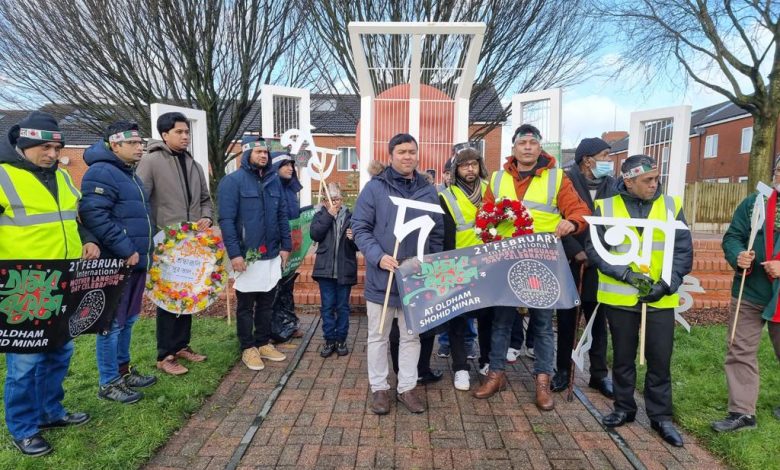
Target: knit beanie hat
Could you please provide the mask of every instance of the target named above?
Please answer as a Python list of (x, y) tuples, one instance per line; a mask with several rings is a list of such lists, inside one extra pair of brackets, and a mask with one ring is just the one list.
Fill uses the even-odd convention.
[(50, 114), (38, 111), (34, 111), (17, 124), (11, 127), (8, 133), (8, 138), (11, 145), (23, 150), (49, 142), (56, 142), (65, 145), (64, 135), (62, 133), (55, 118)]
[(594, 156), (606, 149), (611, 149), (611, 146), (605, 141), (598, 137), (594, 138), (586, 138), (581, 141), (575, 151), (575, 163), (579, 165), (586, 156)]
[(451, 159), (453, 170), (453, 176), (457, 176), (457, 168), (462, 164), (469, 161), (477, 161), (479, 165), (479, 178), (484, 179), (488, 177), (486, 168), (481, 153), (477, 150), (473, 148), (465, 148), (458, 151), (458, 153)]

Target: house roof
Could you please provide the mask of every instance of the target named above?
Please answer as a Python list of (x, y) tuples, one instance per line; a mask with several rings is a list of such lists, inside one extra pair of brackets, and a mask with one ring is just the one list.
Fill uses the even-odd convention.
[[(721, 121), (743, 116), (749, 116), (748, 112), (730, 101), (726, 101), (713, 105), (692, 111), (691, 116), (691, 123), (690, 136), (697, 136), (697, 128), (705, 127)], [(611, 153), (619, 153), (627, 151), (629, 136), (612, 143), (612, 149)], [(663, 133), (655, 133), (651, 132), (651, 135), (663, 135)], [(655, 140), (662, 141), (661, 138)]]

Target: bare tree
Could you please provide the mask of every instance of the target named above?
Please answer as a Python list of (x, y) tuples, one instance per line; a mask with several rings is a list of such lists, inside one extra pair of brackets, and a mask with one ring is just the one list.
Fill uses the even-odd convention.
[(780, 5), (777, 0), (649, 0), (616, 2), (596, 0), (594, 11), (612, 20), (622, 34), (627, 68), (632, 71), (640, 70), (653, 79), (668, 79), (668, 72), (683, 72), (687, 78), (722, 95), (751, 114), (754, 119), (753, 136), (749, 167), (749, 186), (754, 188), (758, 181), (768, 181), (771, 175), (774, 145), (780, 108)]
[(225, 171), (225, 155), (260, 92), (261, 85), (275, 81), (284, 69), (284, 57), (293, 43), (300, 22), (298, 0), (284, 2), (268, 0), (153, 0), (145, 2), (118, 0), (109, 3), (98, 0), (76, 0), (44, 1), (0, 0), (0, 68), (8, 91), (36, 105), (43, 101), (81, 110), (94, 131), (115, 118), (132, 116), (137, 119), (145, 132), (149, 133), (149, 103), (160, 102), (201, 109), (207, 113), (209, 156), (213, 181), (219, 180)]
[[(587, 61), (598, 51), (601, 39), (598, 22), (587, 21), (583, 9), (584, 0), (570, 0), (566, 2), (552, 2), (545, 0), (489, 0), (466, 2), (459, 0), (363, 0), (359, 2), (347, 2), (339, 0), (305, 0), (308, 9), (318, 13), (310, 16), (306, 26), (308, 33), (298, 43), (302, 50), (309, 53), (309, 62), (316, 68), (310, 77), (312, 87), (324, 92), (359, 92), (347, 24), (352, 21), (485, 22), (487, 26), (472, 94), (474, 98), (494, 87), (494, 100), (515, 93), (576, 84), (588, 77), (591, 70)], [(465, 56), (467, 43), (463, 37), (426, 35), (422, 44), (423, 67), (421, 82), (445, 90), (457, 82)], [(384, 67), (388, 72), (376, 78), (375, 86), (381, 89), (408, 81), (408, 63), (411, 54), (409, 42), (397, 34), (369, 38), (363, 43), (370, 67)], [(509, 113), (508, 106), (504, 114), (477, 130), (474, 137), (482, 136), (499, 124)], [(450, 74), (441, 74), (442, 70), (452, 70)]]

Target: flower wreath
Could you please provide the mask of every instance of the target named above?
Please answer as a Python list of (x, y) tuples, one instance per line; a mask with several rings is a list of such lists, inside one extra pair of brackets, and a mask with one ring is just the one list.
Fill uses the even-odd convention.
[(494, 203), (484, 203), (478, 212), (477, 212), (474, 229), (478, 237), (485, 243), (501, 240), (503, 238), (498, 232), (498, 225), (504, 221), (512, 221), (515, 230), (511, 236), (514, 237), (533, 233), (533, 219), (525, 207), (520, 201), (502, 198)]
[[(152, 267), (149, 271), (146, 286), (149, 298), (157, 305), (172, 313), (192, 314), (203, 310), (216, 300), (227, 278), (222, 260), (224, 255), (224, 245), (222, 239), (210, 228), (199, 232), (193, 223), (186, 222), (165, 227), (163, 240), (154, 248)], [(192, 266), (187, 274), (196, 278), (191, 282), (183, 282), (164, 277), (164, 273), (175, 266), (183, 258), (197, 258), (201, 263)]]

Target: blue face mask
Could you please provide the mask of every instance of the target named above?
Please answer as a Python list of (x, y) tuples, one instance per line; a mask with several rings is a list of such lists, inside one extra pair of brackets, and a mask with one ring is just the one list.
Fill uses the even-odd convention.
[(610, 161), (596, 161), (596, 167), (592, 171), (595, 178), (601, 178), (605, 176), (612, 176), (614, 173), (614, 162)]

